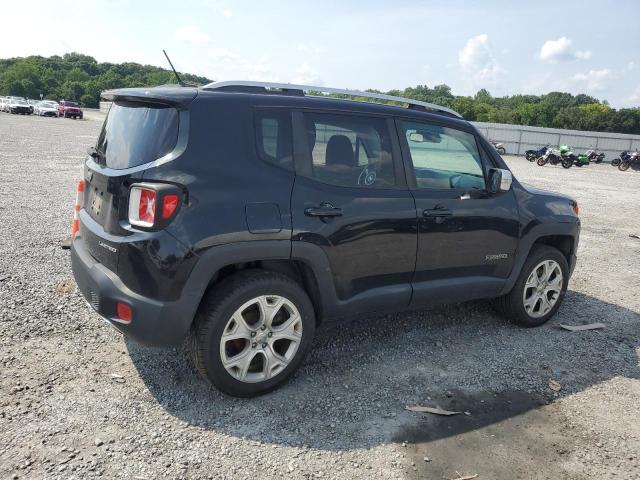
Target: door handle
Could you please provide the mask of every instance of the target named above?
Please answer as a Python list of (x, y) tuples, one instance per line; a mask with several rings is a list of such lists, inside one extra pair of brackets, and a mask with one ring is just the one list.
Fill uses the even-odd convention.
[(444, 217), (451, 216), (452, 212), (442, 205), (435, 205), (433, 209), (427, 209), (423, 210), (423, 217)]
[(315, 217), (336, 217), (342, 215), (342, 209), (334, 206), (326, 202), (322, 202), (319, 206), (315, 207), (310, 207), (305, 210), (305, 215)]

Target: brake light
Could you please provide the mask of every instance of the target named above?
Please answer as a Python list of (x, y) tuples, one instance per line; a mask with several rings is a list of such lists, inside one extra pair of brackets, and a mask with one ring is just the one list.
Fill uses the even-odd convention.
[(572, 207), (572, 209), (576, 215), (577, 216), (579, 216), (579, 208), (577, 202), (573, 202)]
[(174, 194), (168, 194), (163, 197), (162, 202), (162, 218), (167, 219), (171, 217), (177, 208), (178, 206), (179, 199), (178, 195)]
[(150, 183), (133, 184), (130, 189), (128, 215), (130, 224), (134, 226), (152, 229), (157, 229), (165, 227), (173, 217), (180, 206), (180, 200), (182, 196), (181, 189), (174, 185)]

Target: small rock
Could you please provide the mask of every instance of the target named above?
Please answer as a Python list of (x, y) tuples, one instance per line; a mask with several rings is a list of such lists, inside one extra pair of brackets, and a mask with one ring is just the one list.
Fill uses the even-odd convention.
[(103, 445), (103, 441), (101, 439), (97, 438), (94, 441), (95, 446), (97, 446), (98, 447)]

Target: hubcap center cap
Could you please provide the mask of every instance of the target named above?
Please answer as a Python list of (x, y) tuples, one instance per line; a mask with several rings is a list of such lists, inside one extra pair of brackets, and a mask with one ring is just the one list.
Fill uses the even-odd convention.
[(259, 332), (255, 338), (256, 343), (261, 347), (263, 343), (266, 343), (268, 338), (268, 333), (266, 332)]

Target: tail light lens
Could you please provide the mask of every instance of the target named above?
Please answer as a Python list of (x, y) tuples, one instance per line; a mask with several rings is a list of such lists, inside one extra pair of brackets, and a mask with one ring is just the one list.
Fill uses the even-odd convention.
[(579, 216), (579, 208), (577, 202), (572, 202), (572, 209), (576, 215), (577, 216)]
[(141, 183), (132, 185), (130, 189), (128, 215), (129, 223), (134, 226), (146, 229), (156, 229), (163, 228), (172, 220), (180, 206), (182, 196), (182, 192), (176, 185), (160, 184)]

